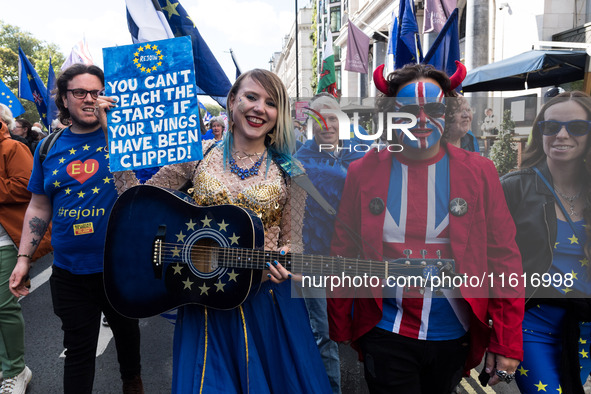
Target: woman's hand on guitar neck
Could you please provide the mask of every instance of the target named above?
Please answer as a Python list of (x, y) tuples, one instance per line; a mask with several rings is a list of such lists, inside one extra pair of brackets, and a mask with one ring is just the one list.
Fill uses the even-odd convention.
[[(293, 274), (275, 260), (273, 263), (269, 265), (267, 271), (264, 271), (269, 279), (270, 280), (275, 283), (281, 283), (286, 280), (289, 279), (300, 281), (302, 280), (302, 274)], [(280, 249), (281, 254), (285, 254), (289, 252), (289, 246), (285, 246)]]

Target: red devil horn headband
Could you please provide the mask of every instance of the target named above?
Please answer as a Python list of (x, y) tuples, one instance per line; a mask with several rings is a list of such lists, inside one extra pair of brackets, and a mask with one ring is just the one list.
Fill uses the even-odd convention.
[[(373, 73), (373, 77), (376, 88), (387, 96), (390, 96), (389, 90), (389, 86), (388, 81), (384, 78), (383, 73), (384, 65), (382, 64), (375, 69)], [(456, 67), (456, 72), (450, 77), (451, 87), (450, 91), (458, 87), (465, 78), (467, 73), (465, 66), (459, 61), (455, 61)]]

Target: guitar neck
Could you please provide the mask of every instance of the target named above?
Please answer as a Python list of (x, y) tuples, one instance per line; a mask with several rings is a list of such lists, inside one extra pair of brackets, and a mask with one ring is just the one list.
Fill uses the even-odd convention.
[[(231, 268), (258, 269), (267, 269), (267, 263), (272, 264), (277, 261), (290, 271), (311, 275), (331, 276), (336, 275), (362, 276), (365, 274), (376, 277), (385, 278), (396, 273), (403, 274), (405, 270), (416, 269), (416, 265), (410, 266), (410, 259), (399, 259), (392, 261), (380, 261), (350, 258), (335, 256), (309, 255), (290, 253), (283, 255), (279, 252), (237, 248), (218, 248), (217, 260), (219, 265)], [(433, 266), (433, 260), (425, 260), (423, 265), (427, 265), (427, 261)], [(441, 260), (441, 267), (446, 260)]]

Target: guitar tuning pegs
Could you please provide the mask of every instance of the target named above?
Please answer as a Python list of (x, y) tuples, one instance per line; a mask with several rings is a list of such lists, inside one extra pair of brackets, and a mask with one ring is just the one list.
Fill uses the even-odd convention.
[(436, 254), (438, 259), (441, 259), (441, 252), (440, 250), (436, 250)]
[(412, 255), (412, 250), (408, 249), (404, 249), (406, 250), (403, 250), (403, 254), (407, 257), (405, 258), (410, 258), (411, 253)]
[(425, 259), (428, 252), (426, 251), (428, 250), (422, 249), (420, 252), (421, 255), (423, 259)]

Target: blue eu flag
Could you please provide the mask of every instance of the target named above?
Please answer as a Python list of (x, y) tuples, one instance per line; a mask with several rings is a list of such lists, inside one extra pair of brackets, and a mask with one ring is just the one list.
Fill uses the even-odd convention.
[[(178, 1), (170, 0), (144, 0), (143, 4), (135, 1), (135, 7), (131, 8), (131, 2), (127, 3), (127, 16), (129, 30), (135, 42), (145, 42), (142, 40), (158, 40), (170, 38), (169, 31), (176, 37), (187, 36), (191, 37), (194, 59), (197, 94), (204, 94), (210, 96), (224, 107), (226, 103), (226, 97), (231, 87), (231, 83), (186, 11)], [(154, 7), (155, 13), (147, 12), (152, 10), (145, 7)], [(156, 16), (161, 21), (155, 21)], [(162, 24), (168, 22), (168, 27)], [(149, 15), (154, 18), (149, 20)]]
[(419, 34), (418, 26), (414, 10), (414, 1), (406, 0), (400, 0), (399, 15), (399, 21), (397, 38), (397, 42), (395, 48), (395, 66), (397, 69), (402, 67), (407, 64), (416, 64), (422, 62), (422, 55), (420, 42), (418, 32)]
[[(456, 7), (441, 30), (425, 57), (423, 63), (432, 65), (437, 69), (446, 72), (449, 76), (453, 75), (456, 70), (455, 60), (460, 61), (460, 52), (458, 26), (458, 10)], [(461, 85), (456, 88), (456, 91), (461, 92)]]
[(0, 78), (0, 103), (6, 105), (11, 111), (14, 117), (18, 117), (25, 112), (25, 110), (20, 102), (4, 82)]
[(19, 46), (19, 97), (31, 101), (35, 102), (37, 109), (42, 120), (46, 127), (49, 127), (47, 116), (47, 90), (41, 79), (24, 53), (24, 51)]

